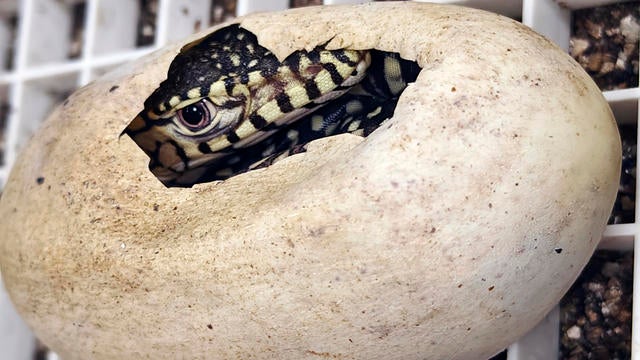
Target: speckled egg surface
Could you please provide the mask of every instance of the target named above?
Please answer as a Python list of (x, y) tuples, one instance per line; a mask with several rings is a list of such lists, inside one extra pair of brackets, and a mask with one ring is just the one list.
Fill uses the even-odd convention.
[(615, 197), (620, 164), (620, 144), (615, 122), (603, 96), (585, 72), (562, 50), (515, 21), (477, 10), (428, 4), (392, 2), (304, 9), (253, 15), (237, 20), (281, 59), (294, 51), (330, 41), (328, 47), (389, 50), (417, 62), (424, 70), (402, 95), (393, 118), (366, 138), (345, 134), (312, 142), (306, 153), (294, 155), (267, 168), (191, 188), (165, 188), (147, 169), (148, 158), (128, 137), (120, 135), (148, 95), (165, 78), (167, 68), (182, 44), (173, 45), (120, 68), (75, 93), (52, 114), (15, 164), (0, 202), (0, 264), (5, 284), (17, 308), (38, 336), (65, 359), (164, 358), (250, 359), (477, 359), (489, 357), (520, 337), (555, 305), (586, 263), (600, 239)]

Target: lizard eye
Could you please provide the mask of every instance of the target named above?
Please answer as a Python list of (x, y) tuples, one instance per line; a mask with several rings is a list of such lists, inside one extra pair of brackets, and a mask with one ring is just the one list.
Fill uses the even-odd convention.
[(203, 99), (196, 103), (191, 104), (177, 111), (177, 116), (181, 124), (191, 130), (199, 130), (207, 126), (211, 123), (212, 119), (212, 115), (216, 115), (210, 113), (209, 107), (203, 102), (207, 101)]

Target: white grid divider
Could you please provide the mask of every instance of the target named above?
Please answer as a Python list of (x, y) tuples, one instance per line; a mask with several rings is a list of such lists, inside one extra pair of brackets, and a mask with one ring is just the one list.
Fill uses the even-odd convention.
[[(155, 41), (147, 47), (136, 47), (135, 33), (139, 14), (138, 0), (0, 0), (0, 65), (6, 56), (10, 41), (14, 41), (13, 69), (7, 70), (0, 69), (0, 103), (8, 101), (10, 108), (5, 134), (4, 165), (0, 165), (0, 190), (3, 185), (18, 152), (59, 98), (60, 94), (86, 84), (106, 70), (139, 57), (151, 51), (208, 26), (211, 0), (158, 0)], [(605, 5), (625, 0), (430, 0), (434, 2), (459, 4), (492, 11), (515, 18), (551, 39), (566, 50), (569, 45), (571, 10)], [(559, 342), (559, 311), (556, 307), (533, 331), (508, 348), (508, 360), (552, 359), (557, 357)], [(0, 359), (31, 359), (34, 348), (34, 338), (14, 311), (5, 293), (0, 290)], [(599, 248), (633, 252), (635, 242), (640, 238), (640, 204), (636, 200), (636, 218), (634, 223), (611, 225), (607, 227)], [(640, 88), (603, 92), (620, 124), (638, 124)], [(72, 23), (70, 7), (80, 3), (85, 4), (82, 52), (78, 59), (66, 60), (69, 39), (65, 39)], [(237, 0), (236, 16), (258, 11), (282, 10), (289, 6), (289, 0)], [(632, 360), (640, 360), (640, 297), (633, 303)], [(16, 40), (11, 40), (7, 18), (17, 12), (19, 18)], [(367, 2), (367, 0), (325, 0), (324, 4), (349, 4)], [(640, 274), (640, 255), (634, 253), (634, 274)], [(640, 276), (634, 278), (634, 294), (640, 294)], [(57, 360), (55, 354), (51, 353), (48, 359)]]

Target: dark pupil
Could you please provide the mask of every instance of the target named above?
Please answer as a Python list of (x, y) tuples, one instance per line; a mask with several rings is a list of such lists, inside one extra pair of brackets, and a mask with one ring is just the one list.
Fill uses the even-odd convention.
[(184, 121), (189, 125), (195, 126), (199, 125), (202, 121), (205, 114), (205, 112), (201, 105), (197, 104), (193, 104), (186, 107), (182, 110), (182, 117)]

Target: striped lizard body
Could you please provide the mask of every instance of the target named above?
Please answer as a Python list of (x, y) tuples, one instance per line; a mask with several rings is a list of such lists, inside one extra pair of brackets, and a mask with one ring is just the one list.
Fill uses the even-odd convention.
[(321, 137), (347, 132), (365, 136), (392, 115), (399, 95), (420, 70), (416, 63), (401, 59), (397, 54), (370, 50), (327, 50), (321, 45), (310, 51), (298, 50), (281, 62), (269, 51), (258, 44), (255, 35), (233, 24), (185, 46), (170, 65), (167, 78), (145, 101), (144, 108), (124, 131), (150, 156), (149, 169), (167, 186), (190, 186), (196, 183), (224, 179), (251, 169), (267, 166), (282, 157), (304, 150), (304, 144)]

